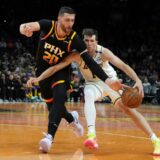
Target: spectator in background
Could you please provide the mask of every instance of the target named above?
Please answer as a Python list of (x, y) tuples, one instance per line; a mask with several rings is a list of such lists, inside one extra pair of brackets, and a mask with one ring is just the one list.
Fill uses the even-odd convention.
[(5, 74), (2, 73), (0, 76), (0, 100), (1, 98), (4, 102), (6, 100), (7, 96), (6, 97), (7, 87), (7, 83)]
[(7, 98), (10, 102), (11, 101), (15, 100), (16, 96), (16, 94), (15, 90), (16, 92), (15, 87), (15, 82), (14, 77), (11, 73), (8, 78), (7, 85)]
[(80, 75), (78, 71), (73, 71), (72, 74), (71, 78), (72, 76), (71, 87), (72, 85), (72, 90), (70, 94), (70, 100), (74, 102), (77, 102), (81, 100), (83, 95), (82, 93), (83, 91), (81, 83), (81, 79)]
[(143, 82), (142, 85), (143, 83), (144, 92), (145, 96), (150, 95), (151, 91), (151, 84), (149, 82), (147, 77), (145, 77)]

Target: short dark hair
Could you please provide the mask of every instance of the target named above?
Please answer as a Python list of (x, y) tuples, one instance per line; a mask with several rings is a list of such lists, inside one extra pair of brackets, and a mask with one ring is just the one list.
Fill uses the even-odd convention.
[(65, 13), (72, 14), (76, 14), (75, 10), (73, 8), (66, 6), (64, 6), (60, 8), (58, 15), (61, 16)]
[(98, 31), (92, 28), (84, 28), (82, 32), (82, 35), (84, 39), (84, 35), (92, 36), (95, 35), (96, 36), (96, 40), (98, 40)]

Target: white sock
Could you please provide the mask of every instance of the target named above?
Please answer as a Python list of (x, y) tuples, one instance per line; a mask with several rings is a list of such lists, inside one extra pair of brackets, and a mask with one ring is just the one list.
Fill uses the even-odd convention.
[(84, 94), (85, 98), (84, 111), (87, 123), (88, 129), (88, 134), (96, 134), (95, 125), (96, 118), (96, 114), (95, 101), (97, 97), (101, 95), (98, 90), (98, 92), (97, 93), (97, 88), (93, 87), (95, 86), (88, 85), (90, 86), (85, 87)]
[(154, 132), (150, 137), (151, 141), (154, 141), (158, 139), (158, 138)]
[(88, 130), (88, 134), (93, 133), (95, 133), (95, 127), (96, 115), (96, 111), (94, 101), (94, 97), (93, 92), (90, 92), (90, 90), (87, 90), (85, 93), (85, 98), (86, 96), (85, 100), (84, 111), (87, 123)]

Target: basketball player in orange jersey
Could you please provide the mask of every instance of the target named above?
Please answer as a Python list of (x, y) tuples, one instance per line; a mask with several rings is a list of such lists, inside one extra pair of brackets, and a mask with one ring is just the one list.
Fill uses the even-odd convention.
[[(68, 55), (72, 52), (77, 52), (82, 58), (91, 70), (95, 74), (102, 80), (107, 84), (111, 85), (114, 84), (114, 86), (121, 87), (121, 83), (117, 80), (115, 81), (108, 79), (108, 77), (95, 61), (91, 58), (87, 52), (86, 46), (83, 41), (72, 28), (75, 20), (75, 12), (72, 8), (68, 7), (61, 7), (58, 14), (58, 21), (53, 21), (44, 19), (36, 22), (32, 22), (26, 23), (20, 25), (20, 33), (28, 37), (32, 36), (34, 32), (39, 31), (40, 35), (37, 54), (36, 72), (36, 76), (38, 76), (48, 68), (57, 64), (60, 62)], [(65, 68), (61, 70), (54, 75), (40, 82), (40, 88), (42, 95), (46, 102), (48, 107), (49, 113), (48, 131), (44, 138), (40, 142), (40, 150), (47, 153), (50, 149), (58, 127), (62, 118), (65, 118), (69, 123), (73, 123), (77, 130), (77, 133), (82, 136), (83, 134), (83, 128), (78, 120), (78, 114), (76, 111), (69, 113), (65, 107), (66, 93), (67, 89), (69, 89), (69, 77), (68, 75), (69, 67), (65, 67)]]
[[(59, 70), (71, 63), (74, 59), (79, 65), (80, 70), (86, 81), (86, 84), (84, 90), (85, 101), (84, 110), (85, 116), (87, 121), (88, 129), (88, 137), (84, 143), (85, 146), (91, 148), (98, 148), (98, 144), (96, 138), (95, 122), (96, 120), (96, 111), (94, 102), (99, 99), (107, 95), (112, 99), (113, 104), (121, 110), (130, 117), (139, 128), (150, 138), (153, 143), (154, 147), (153, 155), (160, 155), (160, 141), (147, 122), (143, 116), (135, 109), (131, 109), (127, 107), (122, 103), (119, 93), (113, 90), (107, 86), (100, 80), (95, 76), (92, 73), (87, 67), (83, 61), (78, 54), (74, 54), (69, 56), (62, 62), (55, 66), (51, 67), (43, 73), (37, 78), (32, 78), (28, 81), (28, 85), (42, 80), (54, 74)], [(138, 87), (141, 95), (139, 96), (143, 96), (143, 87), (141, 81), (133, 70), (121, 60), (116, 56), (108, 49), (101, 46), (97, 44), (98, 34), (96, 30), (92, 29), (84, 29), (83, 32), (84, 41), (87, 46), (88, 52), (93, 58), (103, 69), (106, 73), (111, 79), (117, 79), (117, 74), (116, 72), (109, 63), (109, 62), (121, 70), (128, 75), (131, 79), (135, 81), (134, 87)]]

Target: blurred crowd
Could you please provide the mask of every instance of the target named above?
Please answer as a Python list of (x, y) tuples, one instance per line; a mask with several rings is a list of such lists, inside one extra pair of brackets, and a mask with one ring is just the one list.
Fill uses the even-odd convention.
[(26, 82), (30, 76), (34, 76), (34, 57), (30, 54), (26, 48), (19, 39), (14, 40), (8, 36), (5, 36), (0, 38), (0, 87), (0, 97), (1, 101), (25, 101), (30, 94), (31, 94), (30, 89), (26, 88)]

